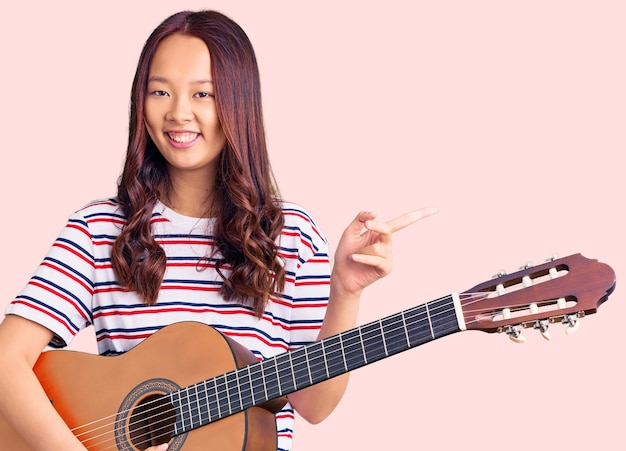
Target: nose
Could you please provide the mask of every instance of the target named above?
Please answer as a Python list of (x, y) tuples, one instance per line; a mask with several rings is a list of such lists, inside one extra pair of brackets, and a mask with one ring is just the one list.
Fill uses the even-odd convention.
[(170, 104), (170, 107), (167, 112), (166, 116), (166, 120), (178, 123), (184, 123), (188, 122), (193, 119), (193, 112), (191, 102), (183, 96), (178, 96), (173, 98)]

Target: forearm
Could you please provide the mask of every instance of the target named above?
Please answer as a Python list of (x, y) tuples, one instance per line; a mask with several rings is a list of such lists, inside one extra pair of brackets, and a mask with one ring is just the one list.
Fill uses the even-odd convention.
[[(349, 372), (305, 389), (295, 392), (288, 396), (293, 407), (303, 418), (312, 423), (318, 423), (325, 419), (335, 408), (345, 393), (349, 378)], [(337, 284), (331, 284), (331, 289), (327, 311), (317, 339), (320, 340), (345, 331), (355, 327), (356, 323), (360, 298), (360, 293), (344, 294)]]
[(12, 368), (2, 364), (3, 372), (0, 391), (0, 407), (3, 416), (16, 433), (34, 450), (38, 451), (57, 450), (76, 450), (84, 451), (85, 449), (68, 428), (52, 406), (32, 370), (24, 365), (14, 364)]
[[(42, 350), (52, 337), (52, 332), (42, 326), (15, 315), (8, 315), (0, 324), (0, 369), (0, 414), (13, 429), (33, 450), (40, 451), (56, 450), (72, 451), (85, 449), (68, 428), (51, 404), (40, 383), (32, 369)], [(8, 446), (9, 437), (1, 437), (2, 450)]]

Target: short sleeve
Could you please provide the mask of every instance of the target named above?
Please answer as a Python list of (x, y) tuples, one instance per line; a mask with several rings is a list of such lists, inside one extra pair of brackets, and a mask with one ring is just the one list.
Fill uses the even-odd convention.
[(94, 290), (94, 273), (95, 267), (92, 238), (87, 221), (77, 213), (69, 218), (67, 223), (28, 283), (8, 307), (5, 313), (18, 315), (38, 323), (51, 330), (56, 335), (50, 345), (54, 347), (65, 347), (79, 331), (92, 323), (91, 302)]
[(296, 275), (294, 293), (294, 314), (291, 319), (294, 328), (290, 345), (291, 349), (310, 343), (316, 339), (322, 324), (328, 303), (330, 284), (330, 267), (327, 253), (325, 249), (315, 254), (301, 266)]
[(288, 273), (287, 277), (291, 280), (292, 286), (289, 293), (289, 299), (291, 304), (290, 323), (291, 329), (289, 349), (294, 349), (316, 340), (323, 321), (328, 303), (330, 288), (330, 266), (327, 240), (319, 228), (306, 211), (300, 207), (288, 204), (284, 207), (286, 221), (285, 228), (289, 235), (288, 246), (281, 248), (289, 260), (287, 266)]

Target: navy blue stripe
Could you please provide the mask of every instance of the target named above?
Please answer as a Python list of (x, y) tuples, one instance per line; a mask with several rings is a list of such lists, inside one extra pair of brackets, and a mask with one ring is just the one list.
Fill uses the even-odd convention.
[(117, 237), (116, 235), (100, 234), (96, 235), (92, 235), (92, 239), (94, 240), (99, 239), (108, 239), (114, 241)]
[(69, 319), (70, 318), (60, 311), (38, 300), (28, 296), (24, 296), (19, 296), (15, 299), (23, 299), (28, 301), (33, 304), (35, 304), (41, 307), (45, 310), (49, 311), (53, 313), (58, 317), (64, 319), (66, 324), (70, 326), (76, 333), (81, 329)]
[(153, 236), (156, 238), (186, 238), (203, 239), (209, 241), (214, 239), (214, 236), (210, 235), (202, 234), (157, 234)]
[(81, 273), (76, 270), (70, 266), (56, 259), (51, 258), (47, 257), (43, 259), (46, 261), (51, 262), (65, 269), (76, 276), (81, 279), (89, 286), (93, 289), (94, 286), (92, 281)]
[(278, 337), (274, 337), (263, 331), (256, 328), (248, 327), (239, 327), (229, 326), (221, 324), (216, 324), (212, 326), (214, 327), (227, 335), (227, 331), (236, 332), (249, 332), (259, 336), (262, 336), (266, 338), (268, 342), (273, 343), (281, 343), (288, 347), (288, 342), (283, 339)]
[(73, 241), (65, 238), (60, 237), (58, 238), (57, 238), (56, 242), (61, 242), (66, 244), (75, 249), (81, 253), (86, 257), (92, 260), (93, 260), (93, 255), (88, 251), (84, 248)]
[(73, 224), (77, 224), (82, 225), (87, 231), (89, 228), (89, 227), (86, 221), (82, 220), (83, 219), (70, 218), (68, 221), (68, 223)]
[(201, 285), (209, 285), (214, 286), (221, 285), (224, 283), (220, 281), (202, 280), (194, 279), (190, 280), (184, 279), (164, 279), (161, 285), (170, 284), (178, 284)]
[(124, 220), (126, 220), (126, 218), (124, 215), (112, 213), (102, 212), (96, 212), (98, 213), (94, 213), (87, 215), (84, 216), (85, 219), (91, 219), (100, 217), (113, 218)]
[(64, 294), (75, 301), (83, 310), (90, 318), (90, 321), (94, 321), (90, 311), (80, 298), (73, 294), (73, 293), (51, 281), (38, 276), (33, 276), (31, 280), (36, 280), (44, 284), (53, 288), (59, 292)]

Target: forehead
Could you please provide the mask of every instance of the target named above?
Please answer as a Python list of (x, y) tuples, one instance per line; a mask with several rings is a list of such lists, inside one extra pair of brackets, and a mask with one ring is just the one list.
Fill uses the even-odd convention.
[(149, 78), (159, 77), (172, 81), (178, 80), (183, 81), (190, 79), (206, 78), (210, 77), (210, 56), (209, 51), (205, 43), (199, 38), (178, 33), (167, 37), (160, 42), (151, 61), (149, 72)]

